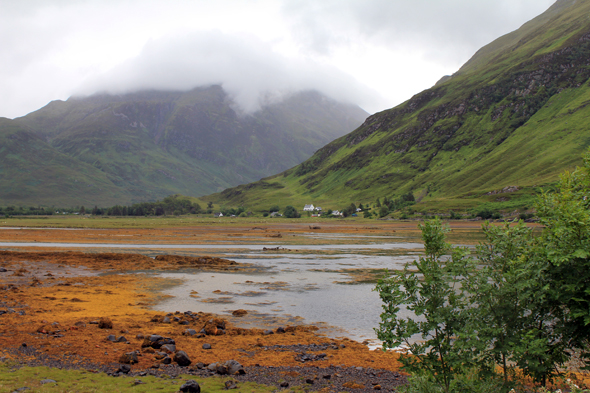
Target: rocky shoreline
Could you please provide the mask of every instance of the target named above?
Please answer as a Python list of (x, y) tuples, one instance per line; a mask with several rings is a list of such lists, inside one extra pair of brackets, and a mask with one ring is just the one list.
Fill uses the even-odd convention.
[(215, 258), (189, 258), (170, 256), (151, 259), (135, 254), (60, 252), (21, 253), (0, 252), (0, 279), (0, 359), (12, 367), (45, 366), (63, 370), (81, 370), (106, 373), (115, 378), (130, 378), (131, 383), (143, 383), (141, 378), (147, 376), (177, 379), (179, 388), (191, 376), (202, 378), (217, 376), (227, 379), (230, 387), (249, 382), (264, 384), (288, 391), (290, 387), (300, 386), (308, 391), (389, 391), (406, 382), (406, 377), (398, 373), (400, 364), (395, 354), (372, 350), (360, 343), (345, 338), (333, 339), (317, 334), (317, 328), (312, 326), (269, 326), (262, 329), (239, 328), (217, 315), (191, 311), (163, 314), (151, 310), (149, 306), (158, 300), (158, 286), (162, 285), (162, 280), (143, 274), (99, 274), (109, 269), (131, 271), (145, 268), (147, 262), (171, 269), (200, 264), (202, 268), (223, 271), (236, 265), (231, 261)]
[[(310, 366), (299, 367), (289, 366), (265, 366), (257, 365), (244, 367), (233, 375), (226, 373), (221, 374), (208, 364), (198, 363), (192, 366), (182, 367), (176, 364), (161, 365), (156, 368), (152, 367), (144, 370), (132, 370), (119, 363), (99, 364), (79, 356), (65, 356), (59, 357), (47, 355), (38, 349), (22, 343), (20, 347), (9, 348), (5, 351), (11, 355), (11, 368), (42, 366), (68, 370), (83, 370), (95, 373), (103, 372), (112, 377), (128, 378), (139, 384), (143, 383), (142, 377), (149, 376), (178, 379), (179, 387), (192, 376), (204, 378), (219, 376), (225, 376), (230, 383), (225, 382), (229, 386), (239, 387), (241, 382), (253, 382), (275, 387), (279, 390), (286, 390), (291, 387), (298, 386), (304, 387), (309, 391), (350, 391), (359, 392), (392, 391), (397, 387), (407, 383), (407, 377), (399, 373), (375, 368), (351, 367), (332, 365), (326, 367)], [(305, 351), (314, 351), (314, 346), (299, 345), (297, 349)], [(5, 363), (9, 358), (0, 358)], [(288, 351), (298, 352), (293, 349), (284, 349)]]

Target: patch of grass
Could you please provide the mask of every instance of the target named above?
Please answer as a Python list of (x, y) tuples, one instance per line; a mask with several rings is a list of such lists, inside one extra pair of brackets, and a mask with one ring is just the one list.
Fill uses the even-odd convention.
[[(224, 383), (232, 378), (225, 377), (198, 378), (186, 375), (174, 379), (169, 377), (159, 378), (154, 376), (136, 377), (111, 377), (103, 373), (97, 373), (81, 370), (63, 370), (45, 367), (16, 367), (7, 363), (0, 363), (0, 392), (11, 392), (27, 386), (32, 391), (42, 393), (54, 393), (76, 392), (83, 393), (116, 392), (132, 392), (136, 393), (151, 392), (173, 393), (178, 391), (179, 387), (188, 380), (196, 380), (200, 385), (203, 392), (226, 392)], [(236, 392), (272, 392), (277, 388), (248, 382), (239, 383)], [(53, 380), (57, 383), (40, 383), (44, 380)], [(302, 391), (295, 387), (294, 391)], [(142, 381), (137, 385), (135, 381)]]

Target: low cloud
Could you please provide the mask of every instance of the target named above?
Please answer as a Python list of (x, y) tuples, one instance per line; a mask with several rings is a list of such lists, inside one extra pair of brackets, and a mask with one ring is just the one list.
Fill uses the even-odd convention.
[(166, 37), (148, 42), (139, 56), (125, 62), (107, 73), (86, 82), (76, 93), (81, 96), (99, 92), (117, 94), (148, 89), (165, 90), (189, 90), (196, 87), (219, 84), (228, 92), (240, 109), (247, 113), (255, 112), (269, 96), (276, 97), (303, 90), (316, 90), (338, 101), (360, 104), (372, 105), (380, 98), (377, 93), (361, 85), (352, 77), (332, 67), (322, 65), (309, 59), (301, 58), (289, 58), (276, 53), (269, 45), (250, 35), (232, 35), (214, 31), (208, 31), (173, 37)]
[(328, 56), (333, 49), (358, 40), (369, 41), (392, 49), (415, 50), (424, 52), (437, 61), (456, 62), (458, 58), (465, 60), (481, 47), (502, 35), (517, 29), (526, 21), (545, 11), (556, 0), (374, 0), (368, 1), (364, 0), (283, 0), (283, 17), (291, 23), (291, 28), (297, 35), (302, 48), (308, 51)]

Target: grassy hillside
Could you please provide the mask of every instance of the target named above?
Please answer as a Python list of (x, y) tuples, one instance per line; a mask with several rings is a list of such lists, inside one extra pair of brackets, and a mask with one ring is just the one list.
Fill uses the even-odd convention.
[[(56, 150), (34, 134), (24, 129), (8, 119), (0, 119), (0, 201), (13, 201), (22, 206), (37, 206), (41, 199), (53, 202), (46, 205), (64, 206), (89, 204), (88, 195), (93, 195), (108, 203), (113, 204), (122, 199), (129, 199), (130, 195), (124, 190), (119, 189), (110, 182), (106, 175), (94, 167), (80, 162)], [(38, 197), (39, 190), (43, 190), (43, 198)]]
[(543, 14), (516, 31), (484, 47), (456, 74), (397, 107), (371, 116), (357, 130), (327, 145), (302, 164), (280, 174), (255, 183), (229, 189), (206, 198), (218, 203), (233, 205), (245, 204), (254, 209), (263, 209), (274, 203), (300, 205), (313, 202), (324, 207), (342, 207), (353, 202), (371, 203), (381, 196), (395, 197), (412, 192), (420, 202), (415, 208), (441, 210), (453, 208), (471, 208), (487, 203), (506, 210), (528, 204), (537, 187), (555, 182), (559, 173), (581, 163), (581, 155), (590, 145), (588, 118), (590, 114), (590, 32), (590, 2), (561, 0)]
[[(13, 121), (5, 120), (5, 127), (0, 130), (0, 139), (15, 134), (20, 138), (31, 139), (60, 159), (46, 159), (43, 168), (39, 169), (36, 146), (25, 142), (0, 159), (22, 162), (24, 170), (44, 178), (43, 183), (27, 180), (12, 170), (6, 171), (3, 179), (7, 190), (18, 190), (18, 194), (7, 191), (0, 195), (0, 205), (29, 203), (49, 205), (95, 205), (104, 206), (154, 200), (173, 194), (199, 196), (251, 181), (282, 171), (307, 159), (320, 147), (355, 128), (365, 120), (367, 113), (356, 106), (338, 103), (315, 92), (304, 92), (292, 95), (281, 102), (267, 105), (254, 114), (244, 114), (235, 109), (232, 101), (218, 85), (183, 92), (147, 91), (118, 96), (102, 95), (53, 102), (38, 111)], [(65, 179), (73, 179), (77, 175), (87, 184), (101, 184), (99, 188), (74, 189), (63, 186)]]

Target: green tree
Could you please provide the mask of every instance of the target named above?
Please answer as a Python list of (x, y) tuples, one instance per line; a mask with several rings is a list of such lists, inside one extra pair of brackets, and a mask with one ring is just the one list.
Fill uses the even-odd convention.
[(300, 217), (300, 213), (292, 206), (289, 205), (288, 207), (287, 205), (284, 211), (284, 216), (288, 218), (298, 218)]
[[(567, 172), (561, 175), (557, 193), (543, 193), (536, 207), (540, 222), (544, 227), (542, 234), (536, 240), (536, 246), (528, 258), (527, 271), (529, 278), (525, 293), (529, 302), (533, 302), (535, 321), (526, 332), (527, 342), (520, 349), (521, 357), (518, 362), (519, 367), (527, 374), (543, 384), (554, 377), (557, 367), (567, 361), (573, 349), (586, 349), (590, 337), (590, 151), (584, 156), (584, 165), (572, 172)], [(588, 351), (584, 350), (582, 354), (588, 361)]]
[(493, 373), (492, 365), (497, 364), (503, 369), (504, 383), (508, 385), (510, 375), (513, 375), (514, 361), (518, 361), (517, 350), (529, 325), (536, 322), (531, 319), (531, 304), (527, 297), (522, 297), (523, 289), (527, 284), (526, 280), (532, 278), (526, 271), (526, 257), (532, 248), (534, 241), (532, 230), (522, 222), (515, 225), (508, 223), (502, 226), (494, 226), (486, 222), (483, 227), (485, 241), (477, 247), (477, 255), (480, 267), (467, 273), (462, 286), (470, 293), (469, 324), (464, 331), (464, 345), (471, 347), (474, 352), (480, 354), (479, 361), (480, 372)]
[(269, 213), (278, 212), (280, 211), (280, 207), (277, 205), (272, 206), (269, 210)]
[[(474, 265), (474, 261), (468, 257), (470, 251), (465, 248), (451, 248), (450, 244), (445, 242), (445, 233), (449, 231), (438, 218), (420, 225), (425, 246), (425, 256), (405, 266), (403, 272), (396, 272), (388, 279), (380, 280), (376, 287), (383, 302), (380, 327), (376, 330), (378, 338), (383, 341), (383, 348), (396, 348), (402, 345), (407, 346), (412, 355), (401, 355), (401, 361), (409, 372), (426, 372), (435, 379), (445, 392), (449, 393), (455, 374), (461, 373), (464, 364), (469, 364), (473, 354), (461, 346), (458, 339), (467, 323), (467, 315), (468, 298), (460, 284), (461, 279)], [(398, 316), (403, 307), (414, 313), (417, 318), (405, 318)], [(442, 257), (450, 251), (452, 255), (447, 261)], [(420, 339), (414, 341), (415, 335), (420, 335)]]

